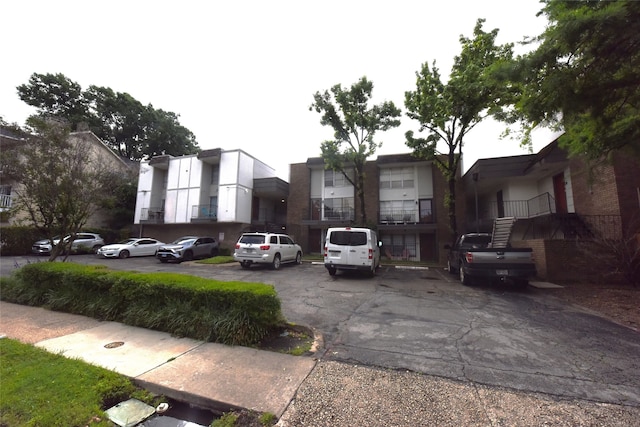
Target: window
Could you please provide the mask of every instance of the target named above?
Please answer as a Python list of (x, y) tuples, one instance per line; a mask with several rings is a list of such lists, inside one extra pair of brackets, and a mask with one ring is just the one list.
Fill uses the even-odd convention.
[[(351, 184), (342, 172), (338, 171), (328, 170), (324, 170), (324, 177), (325, 187), (343, 187), (350, 186)], [(347, 172), (351, 178), (352, 177), (352, 173)]]
[(342, 231), (332, 231), (330, 237), (330, 243), (332, 244), (344, 246), (361, 246), (367, 244), (367, 234), (364, 232)]
[(346, 219), (346, 220), (354, 218), (354, 203), (353, 198), (333, 198), (331, 199), (325, 199), (324, 204), (324, 219)]
[(214, 165), (213, 167), (212, 165), (211, 184), (214, 185), (218, 185), (219, 183), (219, 165)]
[(419, 205), (420, 223), (430, 223), (434, 222), (433, 216), (432, 203), (432, 199), (419, 199)]
[(293, 244), (293, 242), (289, 237), (285, 236), (280, 236), (281, 244), (284, 244), (289, 245)]
[(416, 244), (416, 235), (386, 235), (381, 237), (383, 244), (382, 248), (385, 256), (391, 259), (403, 259), (407, 260), (412, 258), (416, 258), (417, 251)]
[(386, 168), (380, 169), (380, 189), (391, 189), (414, 188), (414, 169), (410, 167), (401, 168)]
[(414, 200), (394, 200), (390, 201), (380, 201), (380, 220), (385, 223), (396, 222), (412, 223), (416, 222), (416, 206)]

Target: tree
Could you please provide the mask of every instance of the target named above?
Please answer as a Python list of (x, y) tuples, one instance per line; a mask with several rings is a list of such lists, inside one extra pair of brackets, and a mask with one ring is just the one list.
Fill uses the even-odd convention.
[(34, 74), (30, 78), (28, 84), (20, 85), (17, 89), (21, 100), (38, 109), (37, 115), (41, 118), (52, 117), (65, 121), (72, 130), (79, 129), (84, 130), (89, 129), (117, 153), (132, 160), (138, 160), (156, 155), (167, 154), (178, 156), (197, 153), (199, 149), (194, 134), (180, 124), (175, 113), (155, 109), (151, 104), (145, 106), (127, 93), (117, 93), (106, 87), (91, 86), (85, 91), (77, 84), (62, 74)]
[(26, 216), (24, 221), (35, 228), (53, 243), (53, 237), (70, 235), (71, 239), (54, 246), (49, 260), (53, 262), (62, 252), (68, 252), (76, 235), (99, 206), (115, 196), (111, 190), (115, 178), (112, 171), (87, 147), (80, 148), (69, 138), (69, 129), (65, 124), (52, 120), (42, 120), (32, 117), (29, 122), (36, 134), (30, 136), (22, 143), (3, 153), (2, 160), (3, 175), (17, 183), (12, 211)]
[(321, 125), (333, 127), (335, 139), (322, 142), (321, 149), (326, 168), (342, 173), (349, 183), (353, 185), (356, 196), (360, 204), (360, 217), (359, 222), (362, 226), (367, 224), (367, 219), (364, 199), (365, 185), (365, 165), (367, 158), (375, 153), (382, 143), (377, 143), (374, 139), (376, 131), (385, 131), (400, 125), (400, 119), (401, 111), (390, 101), (369, 107), (369, 102), (372, 95), (373, 83), (363, 76), (359, 81), (346, 90), (339, 84), (333, 86), (330, 91), (318, 92), (314, 93), (314, 101), (308, 110), (317, 112), (322, 114)]
[[(455, 57), (448, 83), (444, 84), (434, 60), (432, 68), (426, 62), (416, 74), (416, 91), (405, 92), (405, 105), (408, 117), (418, 121), (420, 125), (419, 132), (425, 131), (429, 134), (423, 138), (415, 138), (413, 130), (406, 132), (406, 145), (412, 148), (416, 157), (433, 161), (447, 179), (448, 187), (445, 204), (448, 208), (449, 221), (453, 242), (457, 235), (456, 206), (456, 184), (465, 136), (478, 124), (490, 115), (503, 117), (516, 92), (513, 87), (499, 82), (492, 76), (494, 68), (512, 58), (512, 44), (496, 46), (495, 39), (498, 33), (497, 29), (487, 33), (482, 30), (483, 19), (479, 19), (475, 26), (473, 40), (460, 36), (462, 48), (461, 54)], [(439, 143), (444, 143), (447, 149), (444, 153), (439, 150)]]
[(510, 119), (520, 121), (526, 136), (537, 124), (565, 130), (558, 142), (571, 153), (586, 155), (588, 160), (597, 160), (613, 151), (626, 148), (640, 155), (640, 53), (640, 1), (590, 1), (570, 2), (559, 0), (544, 0), (544, 6), (540, 13), (547, 16), (549, 24), (544, 32), (532, 41), (540, 45), (531, 53), (518, 57), (510, 79), (522, 83), (522, 97), (516, 105), (516, 115)]

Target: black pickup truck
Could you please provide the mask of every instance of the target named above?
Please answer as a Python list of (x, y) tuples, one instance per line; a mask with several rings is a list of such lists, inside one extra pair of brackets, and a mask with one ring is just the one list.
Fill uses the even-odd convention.
[(530, 278), (536, 277), (536, 269), (531, 248), (491, 248), (491, 233), (471, 233), (461, 235), (456, 241), (453, 247), (446, 244), (445, 248), (449, 249), (448, 262), (448, 270), (450, 274), (459, 274), (460, 281), (465, 285), (471, 285), (481, 280), (489, 282), (498, 281), (509, 283), (521, 287), (526, 287)]

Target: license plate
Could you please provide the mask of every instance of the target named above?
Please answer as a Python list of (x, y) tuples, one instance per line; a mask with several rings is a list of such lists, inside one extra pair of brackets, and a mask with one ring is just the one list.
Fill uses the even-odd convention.
[(245, 253), (253, 253), (254, 251), (255, 250), (251, 248), (247, 248), (246, 250), (245, 248)]
[(509, 272), (508, 270), (496, 270), (496, 274), (499, 276), (508, 276)]

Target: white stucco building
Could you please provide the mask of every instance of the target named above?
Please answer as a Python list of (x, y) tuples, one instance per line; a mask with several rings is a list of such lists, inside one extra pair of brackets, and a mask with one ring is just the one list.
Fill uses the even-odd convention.
[(240, 149), (231, 150), (214, 149), (202, 151), (198, 154), (176, 157), (165, 155), (141, 162), (134, 223), (141, 225), (141, 233), (167, 242), (186, 234), (210, 236), (220, 240), (221, 246), (231, 248), (240, 234), (247, 230), (283, 230), (286, 225), (286, 202), (290, 185), (277, 177), (274, 169)]

